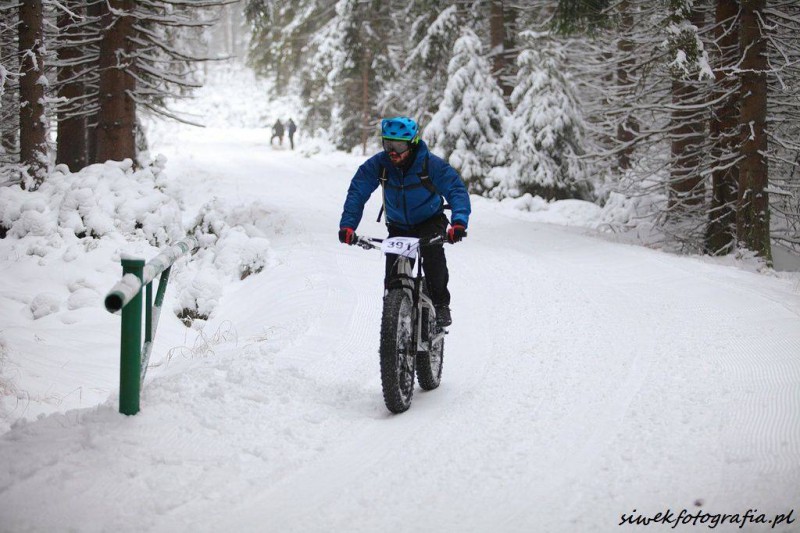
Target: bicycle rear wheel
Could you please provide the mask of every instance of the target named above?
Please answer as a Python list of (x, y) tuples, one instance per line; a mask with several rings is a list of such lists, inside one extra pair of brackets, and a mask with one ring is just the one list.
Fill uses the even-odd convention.
[(413, 305), (410, 296), (406, 290), (399, 288), (389, 291), (384, 300), (384, 304), (381, 328), (380, 349), (381, 377), (384, 400), (387, 407), (392, 413), (400, 413), (406, 411), (410, 406), (413, 394), (416, 357), (416, 352), (413, 340), (413, 318), (412, 313)]
[[(431, 345), (429, 351), (421, 351), (417, 353), (417, 367), (416, 369), (417, 379), (421, 388), (426, 391), (435, 389), (439, 386), (441, 379), (443, 364), (444, 336)], [(442, 332), (436, 324), (435, 319), (431, 316), (423, 326), (428, 328), (427, 335), (427, 339), (433, 339)]]

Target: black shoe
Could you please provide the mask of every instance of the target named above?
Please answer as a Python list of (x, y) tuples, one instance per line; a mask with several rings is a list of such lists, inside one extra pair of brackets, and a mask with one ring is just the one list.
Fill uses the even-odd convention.
[(439, 305), (435, 307), (436, 315), (436, 319), (437, 325), (441, 328), (451, 325), (452, 321), (450, 309), (448, 305)]

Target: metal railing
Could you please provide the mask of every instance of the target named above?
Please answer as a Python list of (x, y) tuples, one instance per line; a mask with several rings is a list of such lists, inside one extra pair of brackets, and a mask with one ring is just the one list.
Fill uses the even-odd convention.
[[(143, 259), (123, 256), (121, 260), (123, 271), (123, 277), (108, 293), (105, 298), (105, 308), (112, 313), (122, 312), (121, 331), (119, 412), (126, 415), (134, 415), (139, 412), (140, 394), (150, 357), (171, 268), (177, 259), (196, 248), (198, 242), (190, 237), (176, 243), (145, 264)], [(154, 302), (152, 283), (160, 273), (160, 277)], [(144, 344), (142, 344), (142, 316), (143, 306), (145, 315), (144, 334)], [(142, 302), (142, 287), (145, 287), (145, 303)]]

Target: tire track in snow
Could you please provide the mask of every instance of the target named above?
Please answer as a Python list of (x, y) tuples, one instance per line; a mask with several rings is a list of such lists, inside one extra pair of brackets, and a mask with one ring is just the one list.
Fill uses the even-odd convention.
[[(721, 351), (715, 360), (732, 396), (726, 428), (720, 437), (725, 444), (722, 448), (727, 464), (747, 463), (759, 456), (763, 468), (778, 478), (791, 478), (797, 471), (797, 463), (800, 458), (800, 422), (795, 413), (786, 410), (786, 404), (775, 399), (793, 396), (800, 400), (800, 362), (795, 358), (776, 357), (776, 354), (800, 353), (800, 297), (778, 298), (770, 279), (737, 270), (714, 268), (698, 260), (665, 256), (653, 253), (650, 260), (669, 270), (683, 272), (686, 278), (699, 279), (706, 294), (697, 310), (700, 320), (708, 324), (720, 321), (720, 329), (728, 330), (725, 338), (728, 349)], [(725, 476), (726, 489), (733, 494), (739, 492), (739, 476), (729, 469)], [(780, 331), (795, 331), (790, 337), (775, 337), (767, 333), (783, 323), (787, 324)], [(733, 328), (725, 324), (724, 315), (729, 315), (739, 323), (748, 323), (747, 327)], [(749, 300), (747, 307), (741, 307), (743, 297)], [(785, 504), (793, 504), (789, 496)]]
[[(275, 526), (288, 531), (302, 531), (319, 527), (319, 515), (309, 520), (307, 511), (309, 505), (317, 509), (334, 508), (341, 502), (347, 487), (359, 487), (365, 477), (372, 478), (381, 465), (397, 450), (427, 448), (431, 437), (439, 427), (435, 409), (443, 409), (445, 414), (449, 405), (457, 404), (460, 398), (473, 395), (475, 386), (479, 383), (487, 365), (488, 343), (483, 342), (479, 331), (473, 331), (471, 341), (456, 343), (455, 347), (446, 344), (443, 385), (435, 391), (423, 393), (417, 386), (412, 410), (400, 416), (394, 416), (385, 411), (381, 398), (377, 356), (378, 320), (372, 328), (367, 326), (372, 320), (364, 320), (364, 334), (356, 335), (351, 343), (355, 346), (374, 345), (374, 381), (376, 406), (381, 414), (377, 416), (377, 421), (367, 419), (351, 428), (352, 442), (341, 444), (337, 450), (301, 468), (295, 475), (272, 487), (258, 497), (257, 512), (248, 514), (246, 508), (252, 508), (252, 501), (243, 506), (241, 513), (246, 513), (240, 522), (243, 526), (258, 516), (281, 515)], [(367, 302), (363, 311), (373, 313), (376, 318), (380, 318), (382, 298), (375, 298), (371, 291), (357, 283), (350, 282), (351, 289), (359, 291), (359, 300)], [(457, 355), (448, 357), (448, 351), (459, 350), (458, 344), (474, 347), (484, 346), (470, 362), (470, 352), (465, 350)], [(344, 254), (336, 257), (341, 269), (346, 272), (351, 271), (352, 256)], [(464, 381), (460, 390), (452, 383), (458, 379), (449, 374), (460, 374)], [(364, 494), (360, 493), (354, 496), (358, 500), (363, 500)], [(364, 318), (360, 311), (354, 315)], [(329, 480), (337, 480), (333, 486)]]
[[(455, 324), (447, 340), (443, 385), (432, 393), (416, 393), (411, 411), (395, 417), (383, 411), (377, 361), (380, 295), (361, 279), (382, 278), (382, 264), (363, 252), (338, 246), (333, 237), (304, 233), (336, 218), (312, 189), (310, 203), (314, 209), (287, 264), (260, 279), (248, 279), (240, 286), (255, 297), (247, 309), (225, 311), (256, 342), (242, 349), (220, 348), (216, 354), (172, 365), (145, 391), (146, 408), (141, 418), (121, 420), (112, 413), (100, 413), (112, 422), (57, 427), (54, 418), (15, 433), (32, 457), (54, 437), (59, 447), (41, 455), (52, 461), (23, 480), (32, 490), (7, 489), (5, 504), (47, 508), (50, 515), (66, 517), (48, 529), (80, 527), (88, 501), (112, 515), (125, 516), (101, 495), (122, 476), (142, 520), (126, 525), (119, 517), (97, 522), (102, 529), (202, 530), (395, 531), (609, 531), (629, 505), (688, 505), (701, 496), (718, 512), (736, 511), (733, 504), (754, 505), (763, 498), (788, 507), (796, 503), (800, 438), (794, 407), (799, 404), (797, 374), (797, 334), (786, 335), (796, 319), (760, 297), (751, 311), (742, 308), (764, 285), (747, 276), (735, 276), (742, 292), (730, 288), (726, 280), (698, 279), (686, 263), (645, 250), (604, 243), (556, 229), (476, 213), (468, 241), (450, 251)], [(78, 480), (70, 479), (76, 464), (86, 464), (87, 448), (115, 466)], [(271, 323), (286, 327), (278, 336), (261, 340), (262, 329)], [(302, 207), (307, 186), (291, 192), (289, 203)], [(2, 443), (22, 458), (19, 443)], [(135, 468), (143, 463), (152, 469), (137, 477)]]
[[(580, 369), (581, 361), (570, 361), (563, 371), (579, 377), (577, 391), (586, 401), (571, 402), (569, 410), (560, 418), (550, 421), (551, 431), (547, 434), (555, 446), (551, 449), (545, 448), (540, 450), (551, 467), (540, 471), (534, 482), (521, 480), (515, 492), (527, 494), (533, 503), (513, 510), (500, 522), (506, 530), (525, 530), (535, 509), (560, 508), (566, 510), (575, 505), (581, 491), (575, 487), (594, 468), (597, 458), (612, 442), (635, 396), (643, 385), (648, 374), (655, 343), (651, 336), (650, 341), (629, 353), (621, 353), (608, 360), (609, 369), (617, 367), (619, 372), (603, 372), (606, 391), (601, 387), (598, 394), (581, 394), (580, 382), (589, 387), (592, 382)], [(608, 273), (595, 274), (562, 259), (557, 252), (538, 257), (548, 275), (547, 284), (551, 285), (545, 294), (545, 298), (555, 298), (559, 295), (569, 295), (572, 304), (579, 304), (581, 320), (570, 320), (567, 327), (559, 327), (558, 322), (567, 318), (555, 316), (555, 329), (550, 342), (556, 352), (570, 353), (570, 346), (562, 346), (560, 339), (568, 339), (567, 330), (573, 330), (579, 335), (585, 332), (587, 325), (596, 323), (607, 332), (624, 331), (633, 324), (620, 321), (628, 304), (625, 300), (625, 294), (598, 294), (598, 288), (607, 283)], [(585, 342), (588, 347), (573, 346), (573, 353), (591, 353), (593, 345), (601, 350), (603, 346), (595, 330)], [(575, 309), (567, 306), (560, 311), (565, 314), (575, 313)], [(541, 237), (549, 240), (553, 237), (543, 231)], [(615, 375), (620, 381), (614, 382)]]
[[(348, 333), (326, 357), (294, 362), (320, 387), (351, 378), (354, 371), (373, 364), (373, 372), (360, 374), (375, 395), (351, 406), (363, 411), (343, 413), (335, 420), (349, 434), (335, 437), (323, 453), (298, 465), (233, 507), (234, 523), (227, 518), (216, 524), (225, 528), (268, 523), (278, 529), (372, 531), (379, 529), (416, 530), (420, 522), (440, 531), (459, 523), (460, 530), (488, 530), (504, 520), (508, 530), (529, 530), (537, 515), (570, 515), (581, 502), (597, 498), (598, 491), (647, 486), (646, 476), (670, 481), (675, 458), (639, 466), (626, 457), (641, 458), (635, 442), (620, 435), (634, 428), (647, 443), (662, 439), (673, 445), (698, 427), (682, 420), (694, 400), (708, 398), (692, 389), (697, 381), (683, 375), (664, 384), (649, 378), (651, 372), (683, 364), (683, 353), (700, 347), (698, 338), (673, 339), (685, 327), (672, 308), (680, 301), (668, 291), (680, 291), (692, 272), (653, 264), (661, 256), (620, 245), (613, 246), (550, 228), (491, 219), (483, 227), (476, 212), (470, 239), (447, 255), (451, 266), (455, 324), (447, 344), (442, 388), (429, 394), (416, 394), (411, 411), (397, 418), (382, 414), (377, 358), (377, 326), (356, 317), (380, 316), (380, 298), (364, 292), (357, 274), (371, 267), (363, 252), (345, 248), (336, 256), (337, 284), (343, 279), (357, 296), (347, 325)], [(675, 399), (675, 412), (665, 415), (679, 435), (664, 439), (657, 424), (658, 394)], [(719, 306), (697, 304), (698, 298), (681, 308), (689, 320), (702, 321), (720, 311)], [(542, 530), (563, 531), (598, 529), (544, 522)], [(759, 435), (750, 428), (748, 438), (741, 441), (745, 461), (752, 456), (751, 440)], [(360, 347), (371, 345), (375, 361), (358, 361)], [(326, 365), (332, 353), (355, 354), (338, 365)], [(714, 429), (693, 445), (713, 445)], [(753, 424), (749, 414), (739, 412), (733, 423)], [(418, 523), (412, 524), (403, 518), (414, 508)], [(382, 278), (382, 265), (367, 275)], [(757, 397), (746, 411), (757, 412)], [(341, 296), (336, 291), (324, 293), (327, 299)], [(376, 410), (362, 409), (371, 400)], [(775, 431), (771, 420), (764, 429)], [(692, 395), (680, 404), (681, 394)], [(528, 338), (519, 333), (533, 330)], [(735, 306), (742, 298), (730, 298)]]
[[(685, 483), (690, 498), (699, 494), (729, 502), (732, 495), (741, 493), (741, 476), (726, 469), (721, 456), (728, 443), (740, 442), (751, 458), (759, 456), (776, 475), (775, 482), (782, 483), (796, 476), (797, 450), (784, 448), (777, 455), (774, 450), (779, 443), (798, 442), (798, 421), (786, 409), (786, 384), (799, 382), (797, 359), (784, 357), (788, 353), (797, 353), (797, 334), (782, 340), (783, 347), (763, 342), (763, 332), (771, 329), (786, 332), (786, 327), (765, 326), (763, 320), (777, 309), (769, 300), (756, 300), (756, 308), (743, 311), (741, 294), (751, 291), (753, 284), (762, 284), (764, 278), (747, 274), (740, 276), (739, 290), (729, 291), (725, 283), (708, 284), (709, 278), (697, 279), (683, 268), (669, 268), (673, 261), (682, 265), (686, 258), (664, 258), (656, 252), (620, 247), (620, 265), (633, 266), (638, 261), (644, 263), (638, 270), (658, 273), (662, 280), (655, 279), (647, 295), (649, 301), (664, 308), (654, 317), (664, 325), (658, 345), (671, 348), (669, 352), (659, 349), (665, 358), (658, 357), (654, 377), (661, 376), (658, 380), (651, 379), (635, 400), (644, 408), (661, 389), (664, 405), (670, 405), (672, 410), (666, 418), (676, 418), (670, 437), (658, 445), (668, 451), (676, 436), (684, 434), (683, 449), (689, 455), (647, 465), (647, 474), (671, 479), (688, 466), (684, 457), (704, 457), (704, 465), (717, 465), (718, 470), (692, 471), (692, 481)], [(762, 369), (771, 398), (777, 413), (772, 413), (762, 405), (741, 409), (733, 394), (724, 390), (741, 386), (741, 378), (731, 376), (728, 368), (731, 358), (741, 359), (741, 368), (752, 372), (754, 368)], [(660, 429), (649, 435), (655, 428), (640, 425), (637, 415), (633, 433), (639, 432), (649, 440), (660, 433)], [(707, 415), (725, 409), (732, 414), (731, 419), (722, 425)], [(619, 277), (613, 285), (625, 287), (638, 282)], [(754, 343), (753, 349), (742, 349), (739, 339), (743, 336)], [(697, 412), (693, 398), (708, 404), (706, 412)], [(749, 321), (751, 327), (742, 332), (731, 326)], [(680, 395), (681, 390), (686, 397), (666, 402), (667, 398)], [(757, 443), (762, 444), (761, 453), (752, 453)], [(611, 453), (603, 460), (617, 462)], [(762, 381), (753, 388), (764, 391)], [(609, 300), (612, 294), (602, 294), (603, 301)], [(786, 317), (789, 313), (779, 310), (778, 316)], [(640, 493), (640, 501), (651, 496)], [(651, 268), (650, 263), (658, 263), (658, 269)], [(761, 423), (757, 421), (759, 416), (767, 419)], [(776, 421), (788, 419), (788, 425)], [(743, 440), (738, 432), (748, 435)], [(752, 499), (743, 505), (753, 505)], [(698, 372), (691, 370), (699, 364)]]
[[(437, 401), (435, 407), (441, 410), (433, 427), (435, 432), (428, 434), (417, 429), (418, 434), (427, 436), (412, 440), (404, 439), (394, 444), (400, 456), (394, 461), (409, 464), (408, 474), (394, 480), (395, 486), (405, 487), (412, 495), (426, 485), (440, 485), (445, 494), (460, 494), (454, 487), (472, 486), (470, 482), (474, 481), (480, 485), (474, 475), (464, 470), (470, 462), (479, 474), (490, 478), (493, 488), (503, 487), (500, 494), (517, 493), (530, 495), (531, 481), (523, 481), (516, 489), (508, 490), (508, 479), (497, 477), (479, 461), (473, 463), (475, 450), (468, 449), (454, 458), (442, 454), (443, 450), (459, 449), (459, 445), (475, 446), (476, 442), (463, 439), (465, 425), (464, 410), (475, 417), (471, 428), (480, 431), (487, 418), (495, 418), (486, 431), (495, 432), (502, 427), (506, 429), (501, 438), (513, 441), (523, 435), (518, 430), (509, 434), (508, 429), (532, 410), (540, 410), (552, 397), (529, 395), (525, 385), (531, 375), (510, 358), (518, 347), (504, 341), (507, 330), (496, 322), (488, 322), (486, 329), (494, 333), (492, 349), (469, 354), (471, 358), (479, 357), (480, 372), (473, 373), (469, 388), (459, 394), (459, 410), (449, 410), (443, 401)], [(323, 494), (314, 493), (310, 499), (322, 518), (307, 519), (297, 529), (320, 523), (343, 526), (343, 520), (337, 523), (337, 515), (355, 517), (364, 503), (376, 499), (386, 506), (386, 500), (391, 499), (385, 488), (368, 480), (379, 475), (380, 470), (373, 454), (369, 454), (354, 472), (349, 461), (336, 471), (336, 476), (341, 476), (340, 494), (330, 488)], [(480, 490), (479, 495), (465, 499), (443, 496), (442, 504), (456, 509), (440, 517), (428, 514), (420, 517), (426, 524), (446, 526), (455, 514), (462, 517), (459, 522), (472, 524), (475, 530), (481, 530), (481, 524), (488, 526), (517, 508), (506, 501), (500, 502), (487, 491)], [(479, 298), (487, 305), (466, 318), (466, 323), (476, 324), (477, 320), (474, 315), (482, 313), (502, 318), (501, 309), (508, 309), (508, 303), (514, 310), (523, 310), (525, 294), (503, 301)], [(503, 447), (496, 437), (483, 434), (477, 441), (489, 456), (496, 455)], [(576, 434), (585, 434), (579, 425), (562, 424), (559, 437), (564, 444), (576, 440)], [(502, 261), (486, 261), (482, 263), (484, 277), (508, 261), (507, 257)], [(590, 420), (592, 413), (573, 404), (573, 410), (568, 415), (581, 420)], [(371, 527), (386, 526), (386, 523), (368, 521), (351, 530), (369, 531)], [(529, 272), (525, 272), (518, 277), (508, 276), (508, 287), (517, 287)], [(544, 490), (552, 490), (558, 486), (553, 478), (560, 479), (557, 472), (550, 475), (551, 481), (544, 480)], [(405, 417), (414, 414), (431, 414), (416, 401), (411, 411)], [(386, 441), (379, 438), (371, 438), (366, 441), (382, 450)], [(300, 486), (308, 486), (318, 474), (310, 473), (305, 481), (296, 480)], [(523, 445), (517, 453), (522, 461), (532, 452)], [(434, 463), (446, 466), (432, 467), (427, 473), (415, 465)], [(547, 452), (547, 443), (534, 442), (534, 451)], [(629, 374), (631, 382), (637, 382), (642, 372), (636, 369)], [(563, 465), (563, 461), (551, 453), (545, 461)], [(413, 496), (405, 495), (401, 499), (404, 506), (416, 502)], [(451, 370), (446, 374), (445, 383), (453, 385)], [(621, 396), (616, 400), (623, 406), (629, 397)], [(520, 328), (522, 322), (517, 318), (510, 326)], [(332, 479), (329, 469), (320, 479)], [(418, 456), (423, 453), (429, 460), (423, 463)], [(503, 469), (516, 468), (513, 462), (505, 465)], [(520, 256), (519, 265), (529, 259), (524, 256)], [(487, 412), (471, 410), (471, 406), (479, 407)], [(594, 436), (597, 441), (603, 441), (605, 436)], [(555, 415), (550, 413), (549, 423), (553, 423)], [(540, 473), (548, 475), (542, 463)], [(548, 328), (553, 322), (543, 321)], [(579, 449), (575, 451), (579, 456), (584, 452)], [(398, 508), (392, 511), (399, 513), (403, 510)], [(485, 498), (489, 503), (479, 503)], [(597, 430), (592, 435), (601, 435)], [(480, 479), (485, 485), (487, 479)]]

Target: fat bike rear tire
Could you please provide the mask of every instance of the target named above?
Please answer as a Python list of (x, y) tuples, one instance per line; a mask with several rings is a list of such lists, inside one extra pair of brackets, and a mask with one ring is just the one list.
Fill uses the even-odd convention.
[[(442, 373), (444, 348), (444, 336), (435, 344), (431, 345), (428, 351), (421, 351), (417, 353), (417, 366), (416, 370), (418, 383), (423, 390), (428, 391), (436, 389), (440, 385)], [(427, 320), (423, 320), (422, 326), (426, 339), (432, 339), (443, 331), (438, 327), (435, 317), (423, 311), (423, 317), (427, 316)], [(422, 283), (422, 290), (425, 295), (429, 296), (426, 280)]]
[[(441, 338), (429, 351), (417, 353), (417, 366), (416, 370), (418, 383), (422, 389), (428, 391), (436, 389), (440, 385), (443, 365), (444, 338)], [(438, 332), (438, 328), (434, 326), (430, 338)]]
[(416, 350), (413, 337), (413, 304), (410, 296), (406, 290), (399, 288), (389, 291), (384, 300), (380, 342), (381, 379), (384, 401), (388, 410), (394, 413), (402, 413), (410, 407), (413, 394), (416, 358)]

